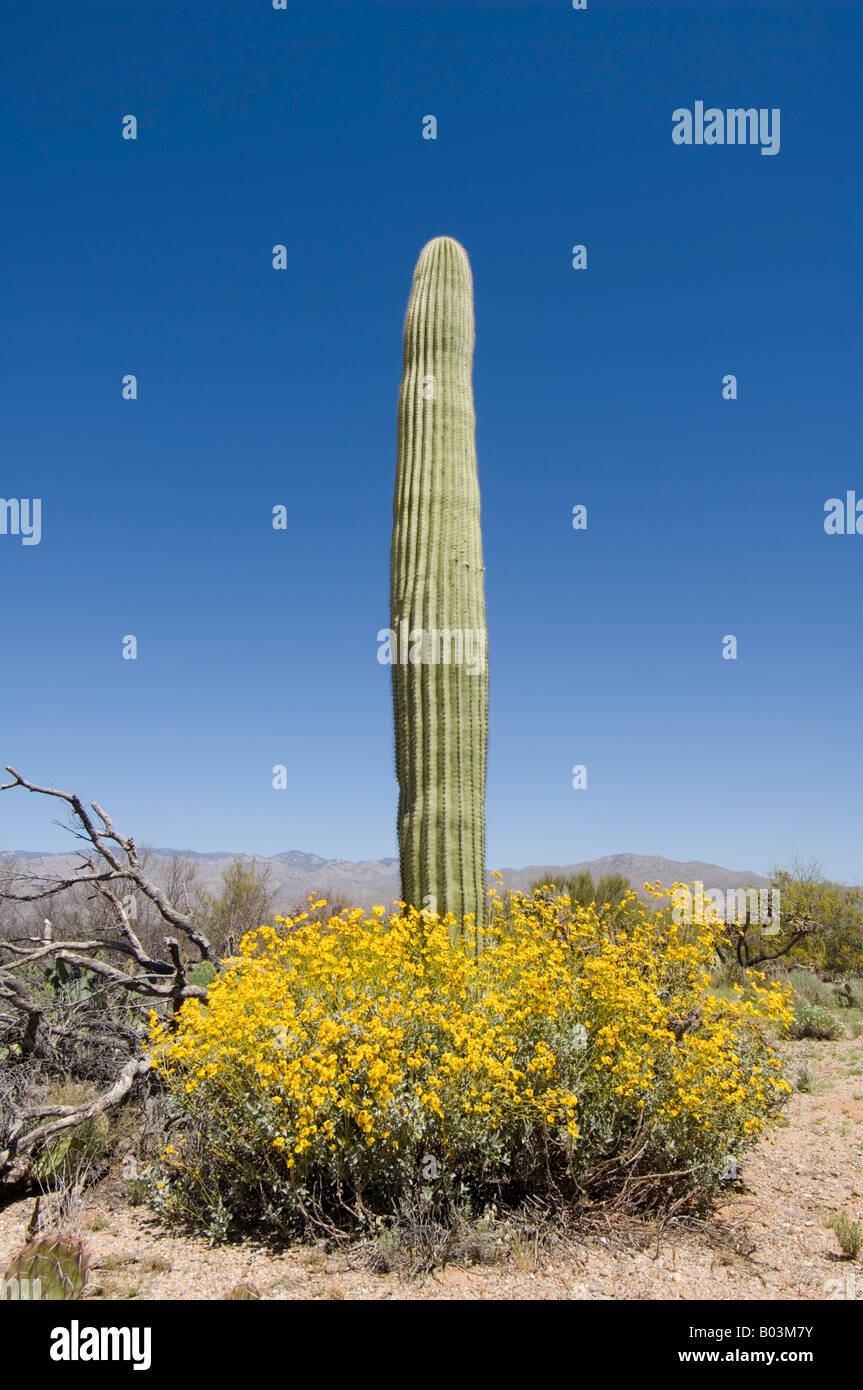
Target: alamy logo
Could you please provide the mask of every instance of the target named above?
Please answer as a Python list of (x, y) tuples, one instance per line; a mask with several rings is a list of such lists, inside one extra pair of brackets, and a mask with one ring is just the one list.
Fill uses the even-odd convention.
[(149, 1370), (151, 1363), (151, 1328), (145, 1328), (80, 1326), (78, 1320), (72, 1320), (69, 1327), (54, 1327), (51, 1333), (50, 1358), (55, 1361), (132, 1361), (134, 1370)]
[(863, 1300), (863, 1281), (858, 1282), (853, 1269), (845, 1274), (844, 1280), (838, 1278), (829, 1280), (823, 1285), (828, 1300)]
[(429, 664), (464, 665), (468, 675), (480, 675), (485, 669), (486, 630), (438, 629), (409, 629), (407, 621), (401, 620), (398, 633), (392, 629), (381, 629), (376, 636), (379, 644), (377, 659), (380, 665)]
[(847, 491), (844, 500), (840, 498), (829, 498), (824, 505), (824, 510), (827, 514), (824, 521), (824, 530), (829, 535), (844, 534), (849, 535), (858, 534), (863, 535), (863, 497), (858, 502), (855, 491)]
[(20, 1279), (16, 1276), (10, 1279), (0, 1278), (0, 1301), (41, 1301), (42, 1296), (41, 1278), (37, 1277), (32, 1280), (28, 1278)]
[(780, 108), (733, 108), (723, 109), (712, 107), (705, 110), (703, 100), (694, 102), (694, 111), (680, 107), (672, 113), (672, 140), (679, 145), (727, 145), (760, 144), (762, 155), (776, 155), (780, 149)]
[(20, 536), (24, 545), (38, 545), (41, 540), (41, 499), (11, 499), (0, 498), (0, 536), (9, 534)]
[[(781, 910), (780, 889), (733, 888), (726, 890), (704, 890), (703, 882), (695, 880), (693, 893), (687, 885), (677, 886), (672, 896), (672, 920), (679, 925), (703, 924), (707, 920), (712, 922), (717, 918), (729, 925), (758, 924), (763, 926), (763, 936), (772, 936), (780, 933)], [(711, 907), (704, 916), (708, 903)]]

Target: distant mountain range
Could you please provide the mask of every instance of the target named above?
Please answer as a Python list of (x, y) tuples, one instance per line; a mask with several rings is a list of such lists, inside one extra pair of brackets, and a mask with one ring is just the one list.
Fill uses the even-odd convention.
[[(399, 866), (396, 858), (351, 862), (293, 850), (267, 857), (256, 857), (258, 865), (269, 868), (271, 881), (277, 897), (277, 910), (303, 902), (310, 893), (348, 900), (365, 908), (379, 903), (388, 906), (400, 896)], [(624, 853), (568, 865), (530, 865), (521, 869), (501, 868), (503, 887), (527, 889), (537, 879), (552, 882), (581, 871), (589, 871), (595, 879), (608, 874), (620, 874), (637, 890), (646, 883), (702, 882), (707, 890), (769, 886), (769, 879), (750, 870), (732, 870), (702, 861), (680, 862), (659, 857)], [(250, 864), (252, 856), (218, 852), (205, 853), (162, 848), (146, 850), (147, 871), (157, 880), (162, 880), (171, 858), (180, 857), (195, 865), (197, 881), (209, 892), (219, 891), (222, 874), (237, 857)], [(28, 872), (48, 876), (69, 874), (78, 861), (74, 855), (13, 850), (10, 856), (26, 863)]]

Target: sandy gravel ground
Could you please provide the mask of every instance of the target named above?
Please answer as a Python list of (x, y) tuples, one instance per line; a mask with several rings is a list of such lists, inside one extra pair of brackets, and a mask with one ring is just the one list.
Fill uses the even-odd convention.
[[(129, 1207), (119, 1175), (112, 1175), (89, 1192), (77, 1221), (93, 1254), (88, 1297), (141, 1300), (222, 1299), (236, 1284), (251, 1284), (265, 1300), (322, 1299), (555, 1299), (756, 1299), (820, 1300), (839, 1297), (863, 1299), (863, 1263), (841, 1259), (835, 1235), (825, 1224), (836, 1211), (863, 1221), (863, 1040), (787, 1043), (788, 1077), (795, 1083), (808, 1071), (808, 1090), (795, 1092), (785, 1110), (783, 1126), (747, 1159), (741, 1179), (706, 1222), (674, 1225), (658, 1236), (655, 1225), (615, 1221), (547, 1257), (523, 1247), (502, 1262), (463, 1267), (449, 1266), (419, 1280), (372, 1273), (352, 1256), (307, 1246), (276, 1253), (253, 1243), (210, 1249), (203, 1238), (174, 1235), (161, 1227), (145, 1207)], [(14, 1202), (0, 1212), (0, 1270), (23, 1241), (34, 1203), (31, 1198)]]

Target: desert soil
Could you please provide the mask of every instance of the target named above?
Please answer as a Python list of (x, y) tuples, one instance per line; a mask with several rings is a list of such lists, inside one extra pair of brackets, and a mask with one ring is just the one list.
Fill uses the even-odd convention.
[[(779, 1128), (746, 1158), (740, 1182), (731, 1185), (709, 1219), (664, 1227), (613, 1219), (549, 1255), (523, 1247), (505, 1262), (446, 1267), (420, 1279), (372, 1273), (355, 1254), (304, 1246), (277, 1253), (252, 1242), (209, 1249), (206, 1239), (175, 1234), (161, 1225), (145, 1207), (128, 1205), (123, 1180), (116, 1172), (89, 1190), (76, 1220), (93, 1255), (88, 1297), (141, 1300), (222, 1299), (237, 1284), (251, 1284), (264, 1299), (530, 1300), (589, 1299), (820, 1300), (863, 1296), (863, 1264), (843, 1259), (828, 1220), (838, 1211), (863, 1221), (863, 1039), (785, 1044), (789, 1079), (809, 1086), (791, 1096)], [(0, 1271), (25, 1240), (33, 1197), (13, 1202), (0, 1211)]]

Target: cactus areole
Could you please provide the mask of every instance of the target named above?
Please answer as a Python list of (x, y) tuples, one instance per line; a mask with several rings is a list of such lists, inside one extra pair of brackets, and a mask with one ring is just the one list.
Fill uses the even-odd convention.
[(392, 663), (397, 778), (399, 785), (398, 828), (403, 899), (415, 908), (454, 914), (459, 931), (465, 914), (473, 914), (480, 928), (483, 914), (488, 685), (484, 583), (471, 373), (474, 339), (472, 276), (466, 251), (449, 237), (431, 240), (419, 255), (405, 318), (403, 371), (398, 408), (398, 439), (391, 560), (391, 621), (395, 647)]

